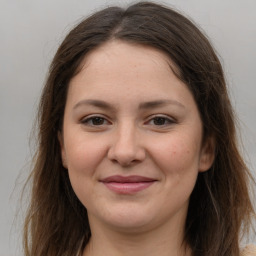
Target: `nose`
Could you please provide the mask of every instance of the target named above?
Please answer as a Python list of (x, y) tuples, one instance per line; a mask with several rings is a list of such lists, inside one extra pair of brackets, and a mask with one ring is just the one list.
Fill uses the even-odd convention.
[(108, 158), (113, 162), (119, 163), (122, 166), (130, 166), (136, 163), (142, 162), (145, 158), (146, 157), (146, 153), (144, 148), (139, 137), (138, 131), (136, 131), (136, 127), (135, 126), (130, 124), (128, 125), (123, 124), (119, 127), (117, 127), (116, 132), (115, 130), (113, 137), (111, 139), (111, 145), (108, 152)]

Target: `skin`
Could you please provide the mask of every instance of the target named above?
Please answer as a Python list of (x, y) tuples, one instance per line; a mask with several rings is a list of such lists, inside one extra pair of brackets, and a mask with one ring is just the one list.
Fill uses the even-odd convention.
[[(72, 186), (79, 199), (87, 209), (92, 235), (91, 239), (85, 250), (83, 255), (103, 255), (107, 251), (110, 256), (121, 255), (190, 255), (190, 250), (185, 251), (182, 243), (184, 235), (184, 228), (189, 199), (197, 178), (198, 173), (209, 169), (213, 161), (213, 152), (210, 141), (202, 142), (202, 124), (197, 106), (191, 93), (185, 84), (178, 79), (172, 71), (173, 64), (164, 53), (152, 48), (138, 45), (134, 45), (119, 41), (113, 41), (105, 44), (87, 55), (82, 65), (82, 69), (70, 82), (64, 116), (63, 130), (59, 137), (62, 153), (63, 164), (68, 170)], [(106, 187), (100, 180), (113, 175), (138, 175), (152, 178), (156, 181), (147, 188), (139, 192), (127, 194), (121, 194), (114, 192)], [(155, 102), (164, 101), (160, 104), (145, 104), (145, 102)], [(104, 105), (91, 100), (104, 101)]]

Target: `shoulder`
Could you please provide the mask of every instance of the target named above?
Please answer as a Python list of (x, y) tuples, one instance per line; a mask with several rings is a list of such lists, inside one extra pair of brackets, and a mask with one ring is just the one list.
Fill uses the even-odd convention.
[(241, 256), (256, 256), (256, 245), (250, 244), (251, 245), (247, 245), (246, 248), (245, 246), (241, 253)]

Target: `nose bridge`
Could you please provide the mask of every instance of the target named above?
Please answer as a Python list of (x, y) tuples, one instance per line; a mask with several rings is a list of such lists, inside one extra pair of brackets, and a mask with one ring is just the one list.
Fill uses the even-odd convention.
[(145, 154), (142, 145), (140, 145), (138, 135), (138, 129), (135, 123), (130, 120), (126, 120), (117, 125), (114, 136), (112, 143), (111, 141), (111, 146), (109, 151), (109, 155), (110, 159), (120, 163), (122, 165), (128, 165), (135, 162), (142, 161), (145, 156)]
[(127, 152), (135, 150), (136, 146), (137, 142), (138, 144), (136, 133), (137, 133), (135, 125), (131, 122), (127, 121), (129, 122), (125, 122), (118, 127), (116, 142), (119, 147), (127, 149)]

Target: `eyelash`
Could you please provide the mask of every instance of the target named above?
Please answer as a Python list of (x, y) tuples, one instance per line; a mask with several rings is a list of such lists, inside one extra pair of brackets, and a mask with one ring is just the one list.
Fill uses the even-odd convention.
[[(107, 124), (112, 124), (106, 118), (101, 116), (96, 115), (94, 116), (90, 116), (86, 118), (81, 120), (81, 122), (84, 126), (85, 125), (93, 127), (102, 126), (106, 124), (105, 122), (109, 123)], [(153, 126), (165, 127), (173, 124), (177, 122), (172, 118), (166, 116), (160, 115), (156, 115), (152, 117), (145, 123), (147, 124), (151, 122), (152, 120), (154, 123), (150, 125), (154, 125)], [(157, 120), (161, 122), (164, 121), (164, 124), (157, 125), (154, 121), (156, 121)], [(98, 122), (98, 124), (93, 123), (94, 121)]]
[(96, 126), (100, 126), (104, 124), (93, 124), (93, 121), (99, 121), (99, 119), (104, 122), (107, 121), (109, 123), (110, 123), (105, 117), (99, 116), (90, 116), (86, 118), (81, 121), (82, 124), (95, 127)]
[(164, 127), (170, 125), (171, 125), (175, 123), (176, 123), (174, 119), (166, 116), (160, 115), (156, 115), (152, 117), (151, 117), (148, 122), (155, 121), (158, 119), (159, 122), (160, 120), (166, 122), (163, 124), (158, 125), (154, 123), (154, 124), (151, 125)]

